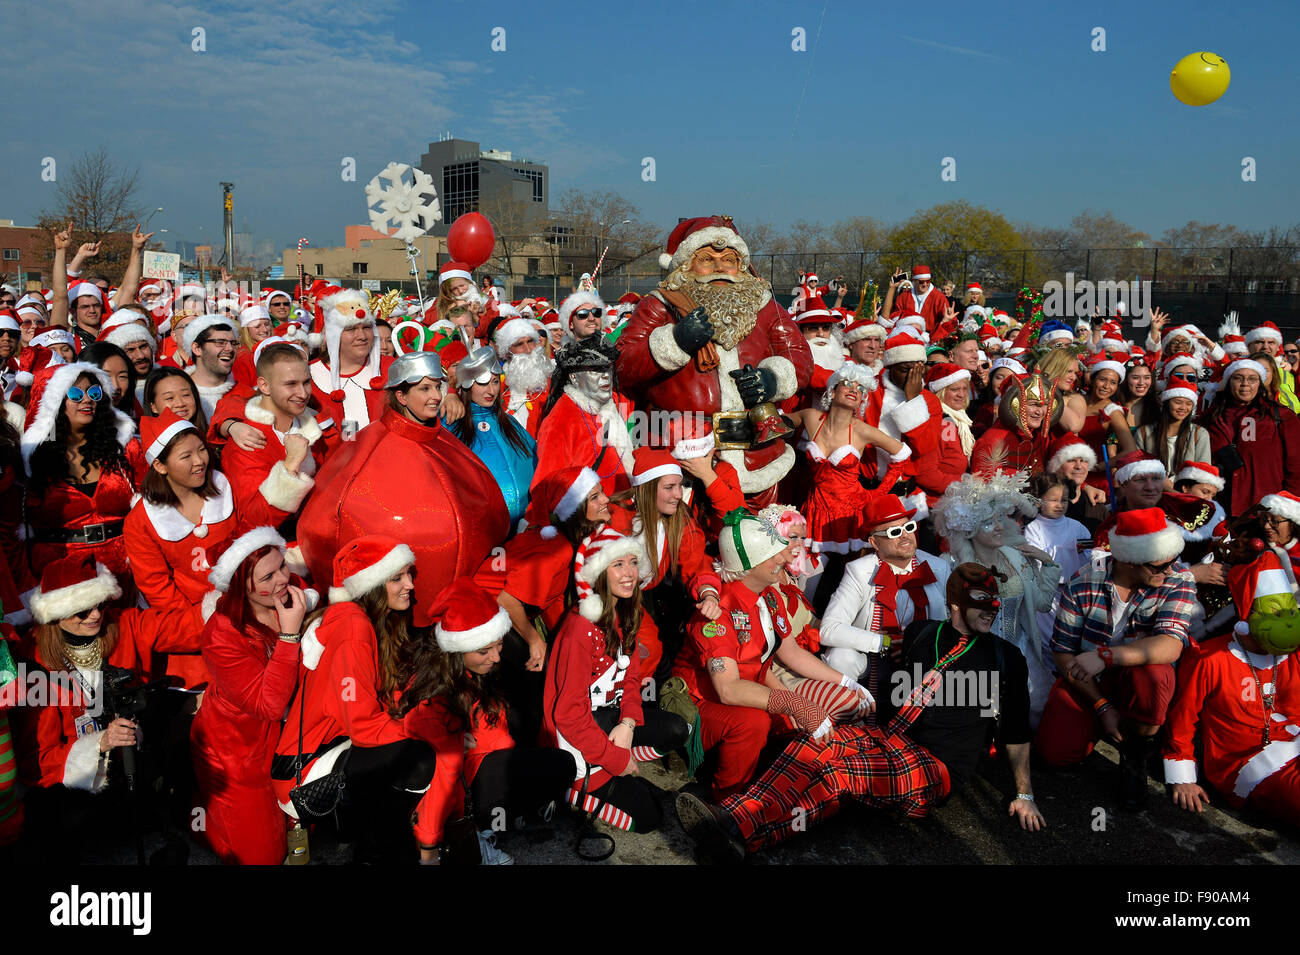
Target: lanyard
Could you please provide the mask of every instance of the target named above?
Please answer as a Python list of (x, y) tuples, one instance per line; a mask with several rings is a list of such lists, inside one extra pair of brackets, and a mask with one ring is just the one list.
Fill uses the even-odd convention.
[[(1259, 673), (1251, 661), (1247, 659), (1247, 663), (1255, 683), (1264, 712), (1265, 722), (1262, 737), (1263, 746), (1268, 746), (1270, 742), (1270, 735), (1274, 697), (1273, 693), (1265, 694), (1262, 689), (1262, 685)], [(1276, 656), (1274, 656), (1274, 664), (1270, 670), (1276, 682)]]

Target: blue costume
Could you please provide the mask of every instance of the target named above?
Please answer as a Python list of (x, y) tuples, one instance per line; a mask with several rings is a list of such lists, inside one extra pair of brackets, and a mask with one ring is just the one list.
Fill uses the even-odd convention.
[(460, 429), (468, 425), (475, 429), (473, 442), (470, 448), (496, 479), (508, 509), (512, 526), (524, 515), (529, 499), (529, 490), (537, 462), (536, 444), (534, 438), (509, 415), (506, 420), (527, 450), (523, 453), (511, 443), (502, 431), (494, 409), (470, 402), (468, 408), (469, 416), (447, 426), (460, 437), (462, 433)]

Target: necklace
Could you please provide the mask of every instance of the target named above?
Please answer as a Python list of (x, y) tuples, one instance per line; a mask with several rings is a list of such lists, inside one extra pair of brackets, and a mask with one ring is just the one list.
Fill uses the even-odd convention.
[[(957, 660), (972, 648), (978, 635), (973, 634), (969, 636), (969, 641), (963, 649), (946, 661), (945, 667), (950, 666)], [(938, 651), (939, 637), (946, 623), (940, 623), (935, 634), (935, 653), (936, 667), (940, 660)], [(967, 635), (959, 634), (959, 644)], [(956, 646), (952, 649), (955, 650)]]
[(75, 666), (81, 669), (92, 670), (99, 670), (102, 664), (102, 655), (100, 650), (98, 637), (86, 645), (79, 647), (65, 643), (64, 649), (69, 661)]
[[(1272, 717), (1272, 711), (1274, 700), (1274, 693), (1265, 694), (1262, 689), (1262, 685), (1259, 673), (1249, 658), (1249, 652), (1247, 651), (1247, 663), (1255, 683), (1264, 711), (1265, 720), (1262, 737), (1262, 742), (1265, 747), (1269, 746)], [(1275, 675), (1277, 660), (1275, 654), (1270, 672)]]

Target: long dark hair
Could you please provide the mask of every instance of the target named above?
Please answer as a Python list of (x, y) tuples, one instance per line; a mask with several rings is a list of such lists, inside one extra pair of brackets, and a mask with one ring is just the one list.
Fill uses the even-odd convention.
[(1192, 441), (1192, 435), (1196, 427), (1194, 423), (1195, 409), (1182, 421), (1175, 443), (1172, 459), (1166, 460), (1169, 436), (1174, 425), (1171, 405), (1173, 398), (1162, 404), (1158, 421), (1149, 424), (1153, 437), (1153, 448), (1151, 452), (1165, 464), (1171, 477), (1187, 458), (1187, 453)]
[(473, 711), (477, 707), (488, 725), (495, 726), (506, 714), (507, 704), (497, 685), (496, 674), (500, 667), (480, 677), (466, 669), (463, 653), (442, 651), (431, 634), (414, 640), (410, 654), (411, 680), (393, 714), (400, 718), (421, 702), (442, 697), (457, 725), (450, 727), (453, 733), (468, 730), (473, 724)]
[(643, 611), (642, 604), (642, 595), (639, 585), (635, 587), (631, 598), (616, 598), (610, 592), (607, 569), (594, 584), (593, 589), (602, 601), (602, 613), (596, 625), (605, 637), (605, 649), (608, 656), (616, 658), (619, 653), (630, 654), (634, 649)]
[[(60, 404), (55, 421), (55, 432), (53, 437), (41, 443), (30, 456), (28, 489), (36, 495), (43, 495), (51, 485), (63, 482), (79, 483), (75, 477), (83, 477), (89, 468), (97, 466), (103, 471), (117, 470), (126, 476), (134, 488), (135, 480), (123, 450), (118, 442), (116, 414), (111, 401), (103, 400), (95, 403), (94, 415), (80, 450), (83, 473), (74, 477), (70, 471), (66, 452), (71, 425), (63, 405), (67, 395), (58, 397)], [(99, 385), (100, 381), (87, 373), (76, 378), (73, 384), (87, 380), (93, 385)]]
[(665, 530), (667, 537), (666, 557), (669, 565), (664, 571), (664, 577), (677, 574), (681, 543), (689, 515), (688, 506), (684, 499), (679, 505), (675, 513), (669, 517), (664, 517), (659, 513), (657, 501), (658, 492), (663, 476), (617, 493), (611, 500), (613, 506), (630, 506), (641, 519), (649, 564), (650, 576), (659, 577), (660, 531)]
[(118, 409), (129, 415), (133, 414), (135, 406), (135, 392), (138, 379), (134, 364), (121, 347), (108, 341), (97, 341), (83, 348), (78, 354), (77, 361), (91, 363), (103, 370), (105, 362), (112, 357), (121, 358), (128, 374), (128, 386), (124, 392), (116, 396), (114, 403)]
[[(502, 398), (503, 391), (498, 390), (492, 409), (498, 428), (512, 447), (521, 455), (529, 455), (531, 452), (521, 434), (524, 430), (506, 410)], [(478, 429), (473, 425), (473, 417), (470, 411), (472, 404), (470, 388), (457, 388), (457, 394), (466, 408), (466, 413), (458, 420), (449, 424), (450, 430), (472, 451), (477, 440)]]
[(143, 413), (148, 416), (153, 416), (152, 408), (158, 387), (168, 378), (178, 378), (183, 380), (189, 388), (194, 403), (195, 411), (190, 420), (201, 435), (208, 435), (209, 423), (204, 412), (201, 397), (191, 376), (180, 369), (172, 366), (165, 365), (154, 368), (146, 378), (142, 400)]

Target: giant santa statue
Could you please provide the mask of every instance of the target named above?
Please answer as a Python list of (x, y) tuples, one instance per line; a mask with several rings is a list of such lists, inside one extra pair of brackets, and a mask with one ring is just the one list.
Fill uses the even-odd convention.
[(727, 215), (684, 220), (672, 231), (660, 263), (669, 273), (656, 290), (640, 300), (620, 339), (617, 367), (620, 388), (645, 412), (663, 411), (712, 415), (714, 437), (723, 459), (734, 466), (749, 505), (761, 507), (774, 502), (776, 485), (788, 473), (796, 458), (791, 446), (779, 438), (784, 431), (772, 403), (785, 400), (809, 384), (813, 363), (811, 350), (787, 313), (772, 297), (768, 283), (751, 271), (749, 249)]

